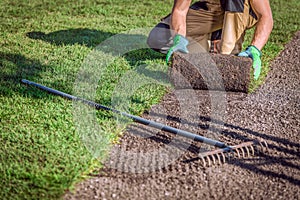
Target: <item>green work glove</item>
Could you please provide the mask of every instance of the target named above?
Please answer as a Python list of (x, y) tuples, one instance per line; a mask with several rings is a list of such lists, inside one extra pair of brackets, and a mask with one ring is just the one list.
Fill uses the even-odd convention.
[(245, 51), (242, 51), (242, 52), (238, 54), (238, 56), (245, 57), (250, 57), (252, 59), (253, 63), (252, 67), (254, 68), (254, 79), (256, 80), (258, 79), (261, 72), (261, 56), (262, 54), (260, 50), (256, 47), (252, 45), (251, 45), (247, 47)]
[(173, 44), (170, 48), (167, 54), (166, 59), (166, 63), (168, 64), (170, 58), (174, 52), (179, 51), (183, 53), (188, 53), (188, 51), (187, 46), (189, 42), (188, 41), (184, 36), (177, 34), (173, 39)]

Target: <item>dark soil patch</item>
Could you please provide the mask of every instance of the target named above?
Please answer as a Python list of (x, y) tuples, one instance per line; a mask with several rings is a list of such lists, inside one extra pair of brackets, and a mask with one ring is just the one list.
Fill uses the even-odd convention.
[(130, 127), (128, 131), (121, 139), (121, 143), (115, 146), (111, 154), (111, 159), (106, 162), (106, 167), (98, 175), (78, 185), (75, 192), (66, 194), (64, 199), (299, 199), (300, 195), (300, 95), (300, 31), (294, 38), (276, 60), (272, 63), (270, 72), (264, 85), (254, 93), (250, 94), (184, 90), (166, 95), (162, 103), (153, 107), (147, 118), (209, 137), (215, 138), (229, 144), (235, 144), (254, 139), (265, 139), (269, 145), (269, 152), (243, 159), (233, 159), (222, 165), (218, 165), (207, 168), (203, 168), (197, 154), (208, 149), (206, 145), (197, 144), (181, 138), (136, 124)]

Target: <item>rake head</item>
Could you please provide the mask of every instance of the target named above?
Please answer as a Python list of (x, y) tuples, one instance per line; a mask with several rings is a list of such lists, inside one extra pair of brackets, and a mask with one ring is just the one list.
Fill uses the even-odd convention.
[(265, 152), (268, 148), (268, 147), (267, 143), (263, 140), (254, 140), (256, 141), (251, 141), (242, 143), (234, 146), (230, 146), (223, 148), (211, 151), (205, 152), (203, 152), (199, 154), (199, 158), (200, 158), (204, 167), (208, 167), (214, 165), (222, 164), (229, 160), (233, 158), (245, 158), (253, 156), (258, 153), (261, 152)]

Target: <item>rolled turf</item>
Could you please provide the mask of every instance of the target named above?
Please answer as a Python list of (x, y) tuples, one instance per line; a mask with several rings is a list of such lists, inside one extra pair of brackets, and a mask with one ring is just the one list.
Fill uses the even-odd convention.
[(169, 71), (171, 81), (177, 89), (191, 88), (201, 90), (222, 90), (236, 92), (241, 92), (248, 93), (250, 83), (251, 79), (250, 73), (252, 65), (252, 62), (250, 58), (245, 58), (232, 55), (213, 54), (203, 53), (188, 53), (190, 54), (175, 53), (172, 59), (172, 63), (171, 67)]

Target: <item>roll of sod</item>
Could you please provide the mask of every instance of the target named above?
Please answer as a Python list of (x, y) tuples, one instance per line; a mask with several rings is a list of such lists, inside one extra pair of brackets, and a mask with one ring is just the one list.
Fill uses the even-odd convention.
[(171, 81), (176, 89), (182, 89), (191, 88), (199, 90), (222, 90), (234, 92), (241, 92), (248, 93), (250, 83), (252, 76), (251, 77), (252, 60), (249, 58), (240, 57), (233, 55), (212, 54), (204, 53), (188, 53), (190, 54), (174, 53), (172, 60), (172, 64), (169, 70), (170, 77)]

